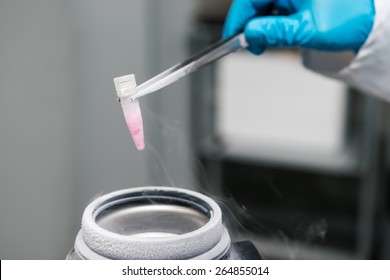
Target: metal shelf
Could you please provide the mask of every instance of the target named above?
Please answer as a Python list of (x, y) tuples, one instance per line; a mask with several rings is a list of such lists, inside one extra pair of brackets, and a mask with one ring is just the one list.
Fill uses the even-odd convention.
[(356, 150), (356, 145), (351, 144), (346, 146), (343, 150), (332, 154), (321, 154), (314, 151), (291, 149), (282, 149), (258, 144), (254, 145), (248, 145), (248, 143), (241, 143), (238, 141), (229, 141), (225, 140), (221, 148), (220, 144), (213, 143), (213, 140), (210, 139), (203, 142), (199, 149), (199, 154), (205, 158), (210, 157), (214, 159), (218, 158), (221, 160), (234, 160), (246, 162), (253, 162), (261, 164), (265, 164), (271, 166), (285, 167), (290, 169), (311, 171), (332, 174), (345, 174), (357, 176), (361, 171), (360, 157)]

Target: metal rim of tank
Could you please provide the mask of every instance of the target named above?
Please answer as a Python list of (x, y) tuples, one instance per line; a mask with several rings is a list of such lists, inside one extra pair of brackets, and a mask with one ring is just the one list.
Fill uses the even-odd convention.
[[(98, 198), (90, 203), (85, 209), (82, 220), (82, 241), (94, 252), (106, 258), (115, 259), (174, 259), (219, 258), (228, 251), (230, 244), (230, 237), (222, 222), (222, 213), (217, 203), (209, 197), (196, 192), (180, 188), (153, 186), (124, 189), (110, 193)], [(150, 219), (141, 219), (145, 216)]]

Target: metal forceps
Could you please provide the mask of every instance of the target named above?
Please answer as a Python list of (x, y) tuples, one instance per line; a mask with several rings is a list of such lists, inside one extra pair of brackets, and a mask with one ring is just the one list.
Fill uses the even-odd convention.
[(138, 86), (137, 88), (128, 93), (128, 95), (132, 101), (134, 101), (143, 96), (147, 95), (175, 82), (181, 78), (197, 70), (202, 67), (242, 48), (246, 48), (248, 44), (243, 33), (242, 33), (223, 40), (221, 40), (211, 45), (198, 54), (168, 69)]

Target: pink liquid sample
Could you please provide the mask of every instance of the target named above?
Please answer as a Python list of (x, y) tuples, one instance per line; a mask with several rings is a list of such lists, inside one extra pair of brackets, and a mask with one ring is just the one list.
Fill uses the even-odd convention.
[(139, 151), (143, 150), (145, 146), (144, 141), (143, 123), (141, 111), (140, 106), (138, 100), (134, 101), (130, 101), (129, 97), (121, 100), (121, 104), (123, 111), (126, 123), (134, 142), (136, 147)]

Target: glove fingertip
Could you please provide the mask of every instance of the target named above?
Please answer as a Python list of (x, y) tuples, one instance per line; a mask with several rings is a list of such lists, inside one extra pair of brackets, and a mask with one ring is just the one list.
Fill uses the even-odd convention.
[(227, 27), (225, 26), (222, 33), (222, 38), (225, 39), (229, 37), (230, 35), (230, 33)]
[(265, 47), (255, 46), (250, 46), (246, 49), (249, 51), (253, 54), (256, 55), (260, 55), (265, 51)]
[(258, 55), (262, 54), (265, 50), (265, 46), (263, 38), (260, 33), (258, 28), (256, 24), (254, 24), (252, 19), (252, 21), (249, 21), (244, 30), (244, 33), (247, 40), (249, 44), (248, 50), (252, 53), (256, 55)]
[(223, 30), (222, 34), (223, 38), (227, 38), (232, 36), (236, 34), (237, 33), (236, 26), (232, 25), (233, 24), (226, 23)]

